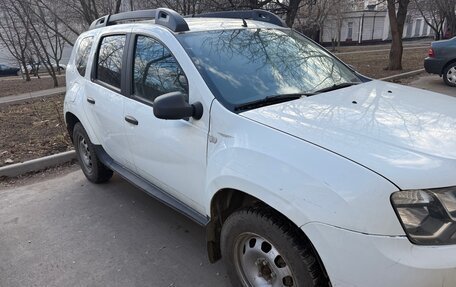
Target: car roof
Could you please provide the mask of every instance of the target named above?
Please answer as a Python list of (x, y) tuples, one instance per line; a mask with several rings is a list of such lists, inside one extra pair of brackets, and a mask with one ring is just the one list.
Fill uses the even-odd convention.
[[(263, 28), (268, 29), (272, 28), (283, 29), (289, 29), (269, 23), (260, 21), (246, 19), (247, 27), (243, 26), (243, 19), (216, 18), (209, 18), (189, 17), (184, 19), (188, 25), (189, 30), (184, 32), (173, 32), (161, 25), (157, 24), (156, 25), (154, 20), (150, 20), (133, 22), (127, 23), (133, 25), (152, 25), (155, 27), (160, 27), (168, 30), (173, 33), (177, 34), (197, 32), (205, 31), (224, 30), (238, 29), (249, 28)], [(124, 24), (117, 24), (116, 26), (126, 25)], [(107, 27), (113, 27), (112, 25)]]
[(79, 35), (79, 39), (89, 36), (96, 36), (100, 33), (104, 34), (121, 32), (120, 33), (128, 32), (135, 27), (139, 27), (147, 29), (148, 27), (152, 27), (168, 31), (174, 35), (198, 32), (222, 30), (245, 29), (291, 29), (266, 22), (246, 19), (244, 20), (247, 24), (247, 27), (243, 26), (244, 22), (243, 19), (221, 18), (193, 17), (184, 17), (189, 29), (188, 31), (180, 32), (174, 32), (165, 26), (155, 23), (155, 20), (144, 20), (120, 23), (86, 31)]

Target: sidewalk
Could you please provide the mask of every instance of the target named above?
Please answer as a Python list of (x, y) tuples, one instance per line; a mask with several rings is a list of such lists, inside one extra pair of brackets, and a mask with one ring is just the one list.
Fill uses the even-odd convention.
[(66, 92), (66, 87), (59, 87), (57, 88), (50, 89), (21, 94), (3, 97), (0, 97), (0, 106), (5, 105), (18, 103), (23, 101), (41, 97), (51, 96)]

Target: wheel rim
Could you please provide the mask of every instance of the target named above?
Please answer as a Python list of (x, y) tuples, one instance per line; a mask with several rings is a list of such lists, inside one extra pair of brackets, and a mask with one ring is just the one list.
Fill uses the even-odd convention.
[(456, 84), (456, 67), (451, 67), (453, 68), (449, 69), (446, 76), (449, 82), (453, 84)]
[(78, 148), (81, 161), (85, 169), (89, 172), (93, 171), (92, 170), (92, 160), (91, 155), (88, 144), (84, 137), (82, 136), (81, 135), (78, 139)]
[(250, 286), (254, 287), (259, 286), (295, 286), (295, 279), (291, 270), (286, 261), (274, 246), (261, 236), (251, 233), (244, 233), (239, 235), (235, 243), (234, 257), (235, 261), (235, 266), (239, 276), (244, 286)]

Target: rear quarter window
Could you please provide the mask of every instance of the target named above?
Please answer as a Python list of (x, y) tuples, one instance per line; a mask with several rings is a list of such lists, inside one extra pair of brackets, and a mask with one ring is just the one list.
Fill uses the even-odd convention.
[(89, 55), (92, 47), (93, 41), (93, 37), (86, 37), (80, 41), (77, 52), (75, 62), (76, 67), (78, 72), (81, 76), (85, 76)]

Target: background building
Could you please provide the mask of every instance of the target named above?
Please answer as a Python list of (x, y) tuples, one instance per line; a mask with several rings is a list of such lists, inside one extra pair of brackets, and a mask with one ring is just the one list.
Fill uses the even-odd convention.
[[(321, 42), (325, 43), (338, 42), (339, 37), (342, 44), (349, 44), (387, 41), (391, 39), (391, 34), (390, 30), (389, 19), (385, 2), (376, 5), (376, 0), (355, 0), (355, 10), (330, 14), (323, 24), (321, 32)], [(413, 11), (409, 11), (405, 25), (403, 35), (404, 39), (410, 39), (428, 37), (434, 37), (431, 27), (427, 25), (421, 14)]]

